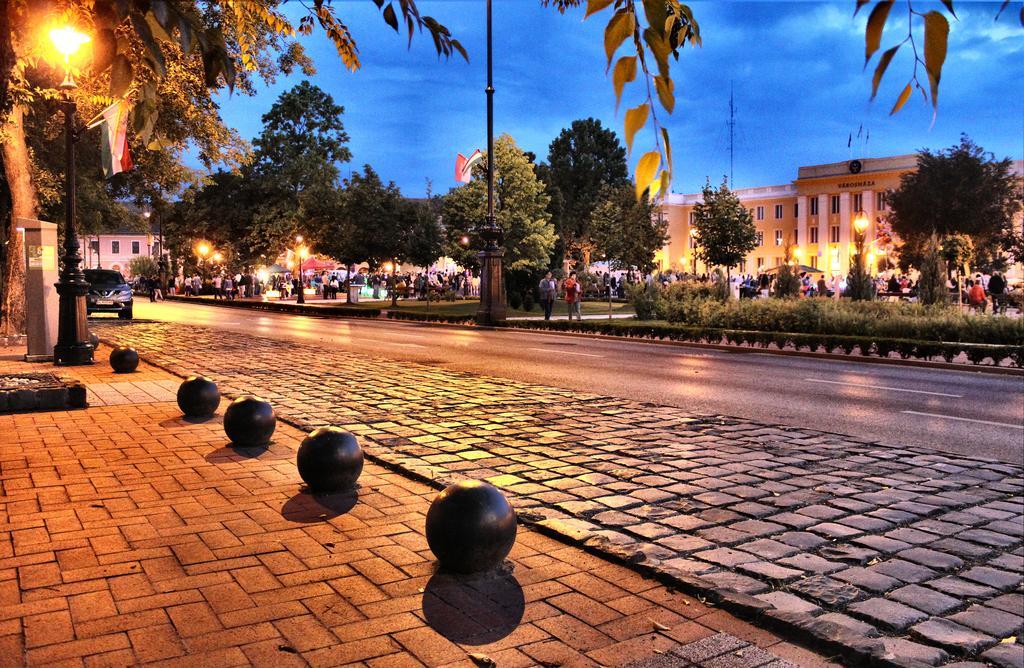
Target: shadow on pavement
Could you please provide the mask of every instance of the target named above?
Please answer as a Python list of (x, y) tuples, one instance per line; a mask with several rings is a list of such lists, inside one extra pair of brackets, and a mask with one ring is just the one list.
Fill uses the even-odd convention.
[(428, 582), (425, 588), (422, 607), (426, 623), (437, 632), (452, 642), (469, 645), (482, 645), (495, 642), (509, 635), (517, 628), (523, 617), (525, 606), (523, 590), (514, 575), (504, 570), (494, 573), (472, 576), (464, 576), (438, 572)]
[(273, 459), (284, 458), (280, 453), (273, 453), (272, 443), (260, 446), (248, 447), (237, 447), (230, 444), (221, 447), (205, 456), (206, 461), (214, 464), (245, 461), (245, 460), (259, 458), (267, 452), (271, 452), (276, 455), (267, 459)]
[(304, 490), (292, 497), (282, 506), (281, 514), (286, 520), (305, 523), (314, 523), (331, 519), (346, 513), (354, 507), (358, 500), (358, 491), (348, 491), (323, 495), (314, 495), (304, 489)]

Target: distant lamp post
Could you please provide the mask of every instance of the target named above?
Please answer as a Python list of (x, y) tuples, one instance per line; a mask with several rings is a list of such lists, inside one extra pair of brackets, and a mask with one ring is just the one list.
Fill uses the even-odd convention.
[(296, 304), (305, 304), (303, 272), (302, 268), (304, 261), (308, 255), (308, 249), (301, 245), (304, 239), (301, 235), (297, 235), (295, 239), (297, 246), (294, 252), (297, 258), (296, 266), (297, 276), (297, 283)]
[(697, 233), (696, 229), (691, 227), (688, 234), (691, 240), (690, 242), (690, 246), (693, 251), (692, 258), (692, 274), (696, 276), (697, 270), (697, 255), (696, 251), (697, 247)]
[(75, 148), (80, 132), (76, 119), (76, 104), (71, 93), (76, 86), (70, 60), (91, 38), (69, 26), (49, 31), (49, 35), (57, 51), (63, 56), (65, 73), (60, 88), (66, 93), (61, 103), (64, 116), (65, 144), (65, 212), (64, 251), (59, 279), (55, 286), (59, 297), (58, 324), (58, 335), (54, 350), (54, 363), (58, 365), (79, 365), (92, 364), (94, 349), (88, 332), (86, 297), (90, 288), (82, 270), (76, 215), (76, 193)]
[(195, 252), (199, 260), (199, 269), (204, 278), (206, 273), (206, 260), (212, 250), (209, 244), (204, 241), (200, 241), (195, 248)]
[(479, 233), (484, 242), (484, 249), (479, 253), (481, 272), (480, 303), (475, 319), (478, 325), (493, 325), (503, 323), (506, 318), (507, 310), (503, 276), (503, 233), (496, 221), (494, 209), (494, 171), (495, 167), (493, 101), (494, 90), (493, 81), (492, 0), (487, 0), (486, 7), (487, 75), (486, 99), (487, 121), (487, 212), (485, 224)]

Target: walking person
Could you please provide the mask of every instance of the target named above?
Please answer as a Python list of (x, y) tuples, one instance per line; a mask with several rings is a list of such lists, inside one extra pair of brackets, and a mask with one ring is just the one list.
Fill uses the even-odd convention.
[(552, 272), (548, 271), (539, 283), (539, 290), (540, 300), (544, 310), (544, 320), (550, 320), (552, 311), (557, 295), (557, 282), (553, 277)]
[(988, 291), (992, 299), (993, 305), (993, 314), (1005, 313), (1006, 309), (1006, 282), (999, 271), (994, 271), (988, 283)]
[(577, 273), (573, 271), (566, 280), (563, 285), (564, 293), (568, 311), (568, 317), (571, 322), (574, 315), (580, 322), (582, 319), (580, 308), (580, 303), (582, 295), (582, 286), (577, 278)]

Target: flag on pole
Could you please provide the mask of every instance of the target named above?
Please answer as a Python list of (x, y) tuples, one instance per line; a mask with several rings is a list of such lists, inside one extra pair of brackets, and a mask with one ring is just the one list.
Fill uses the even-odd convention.
[(133, 164), (128, 147), (127, 138), (127, 126), (129, 107), (125, 100), (121, 100), (104, 109), (87, 127), (91, 128), (101, 125), (101, 148), (104, 174), (105, 178), (109, 178), (116, 174), (132, 169)]
[(460, 153), (457, 156), (455, 168), (455, 179), (460, 182), (468, 184), (471, 180), (472, 168), (476, 165), (481, 162), (484, 156), (478, 148), (468, 159)]

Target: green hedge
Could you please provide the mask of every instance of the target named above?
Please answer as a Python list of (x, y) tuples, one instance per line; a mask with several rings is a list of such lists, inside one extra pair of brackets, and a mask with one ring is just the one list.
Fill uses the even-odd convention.
[(428, 322), (438, 322), (456, 324), (472, 323), (475, 319), (475, 315), (448, 315), (441, 313), (437, 314), (433, 313), (426, 313), (399, 311), (387, 311), (386, 315), (388, 319)]
[(687, 326), (770, 332), (788, 332), (814, 334), (964, 343), (982, 343), (1017, 346), (1024, 345), (1024, 319), (962, 313), (955, 307), (945, 308), (906, 303), (837, 301), (825, 298), (738, 300), (721, 301), (710, 298), (706, 286), (677, 283), (664, 290), (640, 289), (632, 294), (638, 316)]
[(301, 305), (290, 302), (260, 302), (240, 300), (214, 300), (201, 298), (177, 296), (169, 296), (165, 299), (173, 301), (192, 302), (222, 307), (239, 308), (251, 310), (288, 313), (318, 316), (336, 316), (366, 318), (376, 318), (381, 316), (381, 309), (373, 308), (364, 308), (340, 305), (334, 306), (311, 306)]
[(972, 364), (1000, 365), (1009, 359), (1018, 367), (1024, 368), (1024, 346), (955, 343), (897, 338), (827, 334), (770, 332), (706, 327), (692, 327), (669, 323), (614, 320), (602, 321), (508, 321), (508, 327), (609, 335), (623, 337), (719, 344), (725, 341), (730, 344), (766, 348), (773, 346), (780, 350), (789, 347), (799, 351), (851, 354), (869, 355), (889, 358), (893, 352), (903, 359), (942, 360), (950, 363), (962, 352)]

